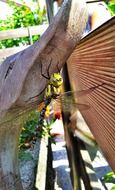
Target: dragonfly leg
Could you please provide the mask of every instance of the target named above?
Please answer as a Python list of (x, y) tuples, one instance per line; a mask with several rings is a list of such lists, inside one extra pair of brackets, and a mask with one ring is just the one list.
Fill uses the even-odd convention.
[(58, 60), (57, 69), (60, 74), (59, 64), (59, 62)]
[(43, 73), (42, 68), (42, 62), (41, 65), (41, 75), (45, 78), (49, 80), (50, 78), (49, 69), (51, 65), (52, 60), (51, 59), (49, 66), (48, 64), (47, 76)]

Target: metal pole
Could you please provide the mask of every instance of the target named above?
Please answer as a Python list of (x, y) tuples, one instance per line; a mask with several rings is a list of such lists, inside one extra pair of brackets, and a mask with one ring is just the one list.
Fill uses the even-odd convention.
[(51, 22), (54, 14), (53, 13), (53, 0), (46, 0), (46, 4), (47, 10), (48, 20), (50, 24)]

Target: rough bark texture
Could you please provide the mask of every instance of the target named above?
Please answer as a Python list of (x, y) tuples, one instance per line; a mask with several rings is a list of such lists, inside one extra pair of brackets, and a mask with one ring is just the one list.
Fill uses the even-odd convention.
[(75, 0), (69, 0), (65, 1), (58, 13), (53, 20), (49, 27), (43, 35), (40, 40), (28, 48), (16, 54), (9, 57), (4, 61), (0, 67), (0, 190), (22, 190), (18, 168), (18, 159), (17, 154), (18, 148), (18, 141), (22, 123), (22, 119), (15, 119), (17, 118), (21, 118), (22, 115), (35, 108), (43, 99), (44, 90), (47, 85), (48, 80), (44, 78), (41, 74), (41, 64), (42, 66), (43, 74), (47, 75), (48, 66), (51, 62), (49, 69), (50, 74), (57, 71), (59, 66), (60, 70), (63, 65), (72, 52), (76, 45), (79, 41), (82, 35), (87, 19), (87, 11), (85, 3), (83, 1)]

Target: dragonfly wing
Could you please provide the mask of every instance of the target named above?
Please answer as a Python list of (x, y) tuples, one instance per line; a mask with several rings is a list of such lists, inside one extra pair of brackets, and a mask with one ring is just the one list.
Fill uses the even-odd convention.
[(102, 83), (91, 87), (90, 88), (77, 91), (72, 91), (64, 92), (64, 93), (60, 95), (63, 99), (63, 96), (65, 96), (69, 97), (73, 95), (74, 97), (78, 98), (85, 95), (92, 93), (92, 92), (105, 84), (106, 83)]
[(72, 102), (67, 104), (67, 102), (65, 103), (66, 102), (62, 102), (62, 110), (65, 112), (74, 111), (75, 112), (77, 110), (81, 110), (79, 111), (84, 110), (86, 110), (90, 108), (90, 106), (86, 104), (76, 103)]
[(87, 144), (91, 146), (94, 146), (98, 144), (96, 142), (95, 139), (91, 138), (93, 137), (86, 134), (84, 134), (86, 133), (77, 129), (75, 129), (74, 133), (74, 137), (77, 137), (81, 140)]
[(60, 105), (60, 106), (63, 110), (65, 112), (72, 111), (76, 111), (77, 109), (82, 110), (86, 110), (90, 108), (91, 107), (87, 104), (84, 104), (75, 102), (74, 98), (77, 92), (78, 93), (80, 92), (67, 91), (69, 92), (66, 92), (62, 94), (55, 100), (56, 104), (57, 106), (57, 104)]
[(76, 107), (80, 110), (86, 110), (90, 109), (90, 105), (86, 104), (78, 103), (76, 103)]
[[(62, 103), (62, 106), (64, 110), (65, 111), (69, 109), (69, 110), (73, 108), (81, 110), (85, 110), (89, 108), (89, 106), (81, 103), (75, 103), (75, 99), (80, 97), (91, 93), (95, 90), (101, 86), (105, 85), (103, 84), (105, 83), (102, 83), (97, 85), (84, 90), (76, 91), (69, 91), (64, 93), (57, 97), (59, 98), (56, 99), (56, 103), (57, 101), (59, 105), (60, 106), (60, 108)], [(43, 102), (42, 105), (40, 106), (39, 106), (38, 110), (41, 110), (42, 107), (44, 107)], [(61, 104), (59, 102), (61, 101)]]

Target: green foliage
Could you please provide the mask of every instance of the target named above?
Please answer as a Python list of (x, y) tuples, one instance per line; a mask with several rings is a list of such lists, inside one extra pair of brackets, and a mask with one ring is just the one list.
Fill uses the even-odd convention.
[[(10, 2), (9, 0), (9, 4), (13, 10), (13, 12), (12, 16), (10, 16), (5, 20), (0, 20), (0, 31), (11, 29), (14, 29), (22, 27), (26, 27), (30, 26), (39, 25), (45, 22), (46, 22), (46, 11), (44, 10), (40, 10), (40, 9), (37, 5), (36, 8), (33, 10), (32, 10), (28, 7), (26, 5), (18, 6), (13, 2)], [(8, 47), (24, 45), (26, 44), (27, 46), (29, 43), (29, 37), (22, 37), (24, 38), (20, 38), (4, 40), (0, 41), (0, 48), (4, 48)], [(34, 42), (39, 39), (40, 36), (35, 35), (35, 36), (32, 37), (33, 41)]]
[[(35, 111), (32, 111), (28, 116), (27, 120), (24, 123), (21, 134), (20, 133), (19, 144), (19, 159), (22, 161), (29, 161), (33, 159), (33, 158), (30, 152), (26, 152), (26, 149), (31, 147), (31, 145), (33, 143), (31, 143), (36, 136), (37, 138), (37, 134), (36, 127), (38, 123), (38, 121), (39, 113)], [(26, 146), (29, 145), (30, 145), (30, 146)]]
[[(113, 171), (109, 172), (105, 175), (104, 176), (103, 180), (104, 180), (105, 183), (110, 183), (115, 184), (115, 172), (111, 172)], [(111, 189), (111, 190), (115, 190), (115, 186), (114, 185)]]
[(54, 122), (53, 118), (50, 122), (46, 122), (44, 119), (44, 126), (43, 124), (42, 129), (40, 133), (41, 137), (46, 137), (46, 136), (50, 138), (51, 138), (50, 132), (51, 128), (51, 126)]
[(34, 142), (34, 139), (39, 138), (46, 137), (51, 138), (50, 132), (51, 128), (51, 126), (54, 122), (53, 118), (48, 124), (45, 119), (44, 121), (44, 125), (43, 125), (39, 127), (38, 119), (40, 115), (40, 113), (36, 111), (32, 111), (29, 115), (27, 119), (24, 123), (21, 134), (20, 133), (19, 143), (19, 147), (26, 147), (24, 148), (28, 147), (26, 146), (27, 144), (30, 149), (29, 144), (30, 142), (30, 145), (33, 140)]
[(27, 120), (26, 120), (22, 129), (22, 130), (19, 141), (21, 145), (22, 144), (23, 144), (30, 141), (36, 136), (37, 136), (36, 125), (37, 127), (38, 121), (39, 113), (35, 111), (32, 111), (29, 115)]
[(111, 190), (115, 190), (115, 186), (114, 185), (111, 189)]
[(108, 172), (104, 177), (104, 181), (110, 183), (114, 183), (115, 185), (115, 173), (111, 171), (112, 172)]
[(109, 4), (107, 5), (110, 12), (113, 17), (115, 14), (115, 2), (109, 2)]
[(31, 161), (33, 158), (30, 152), (25, 152), (24, 150), (20, 150), (19, 153), (19, 159), (23, 161)]
[[(51, 143), (55, 144), (55, 140), (54, 140), (53, 136), (51, 136), (50, 132), (52, 128), (52, 124), (56, 121), (52, 118), (48, 123), (45, 119), (44, 122), (44, 124), (40, 130), (39, 135), (40, 138), (44, 137), (48, 137), (50, 139)], [(39, 127), (39, 124), (38, 125)]]

